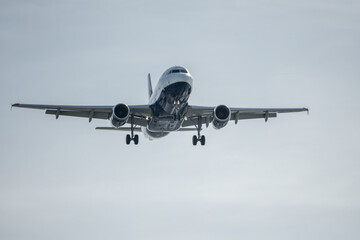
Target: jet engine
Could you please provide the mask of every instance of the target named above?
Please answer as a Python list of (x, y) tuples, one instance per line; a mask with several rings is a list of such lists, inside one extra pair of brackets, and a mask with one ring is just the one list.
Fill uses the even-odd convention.
[(222, 105), (218, 105), (220, 106), (215, 107), (214, 112), (213, 127), (216, 129), (220, 129), (226, 126), (231, 116), (231, 111), (228, 106)]
[(124, 104), (116, 104), (118, 105), (114, 106), (110, 120), (112, 125), (117, 128), (120, 127), (126, 123), (128, 119), (130, 114), (130, 110), (128, 106)]

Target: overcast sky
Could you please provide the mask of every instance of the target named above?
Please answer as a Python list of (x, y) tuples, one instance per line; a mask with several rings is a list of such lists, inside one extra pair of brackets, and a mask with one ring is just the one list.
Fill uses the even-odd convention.
[[(360, 235), (360, 144), (360, 2), (315, 0), (287, 1), (276, 0), (268, 1), (112, 1), (72, 0), (54, 1), (0, 0), (0, 239), (17, 239), (207, 239), (359, 239)], [(147, 104), (147, 73), (151, 73), (154, 86), (162, 73), (172, 65), (185, 65), (194, 77), (195, 88), (189, 100), (190, 104), (215, 106), (221, 104), (240, 107), (310, 107), (310, 113), (280, 114), (277, 119), (241, 121), (235, 126), (233, 122), (219, 132), (210, 127), (202, 132), (207, 138), (206, 146), (192, 146), (192, 133), (176, 133), (155, 141), (149, 141), (141, 135), (139, 146), (125, 144), (125, 133), (94, 131), (96, 126), (110, 126), (108, 121), (82, 119), (61, 117), (57, 120), (40, 110), (10, 109), (11, 103), (74, 104)]]

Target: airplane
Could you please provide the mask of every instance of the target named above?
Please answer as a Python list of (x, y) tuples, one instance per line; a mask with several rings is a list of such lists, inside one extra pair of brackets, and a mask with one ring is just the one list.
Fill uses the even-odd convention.
[[(94, 119), (101, 119), (110, 120), (112, 127), (97, 127), (98, 130), (109, 130), (126, 131), (131, 133), (126, 135), (126, 143), (128, 146), (132, 140), (136, 146), (139, 141), (139, 136), (133, 132), (141, 132), (150, 140), (161, 138), (167, 136), (170, 132), (185, 131), (197, 131), (197, 135), (192, 136), (192, 142), (195, 147), (199, 141), (201, 145), (205, 145), (205, 136), (200, 134), (204, 124), (207, 128), (211, 122), (215, 129), (221, 129), (225, 127), (229, 121), (234, 121), (236, 125), (239, 120), (252, 119), (264, 119), (266, 123), (269, 118), (276, 118), (278, 113), (301, 112), (305, 111), (309, 112), (308, 108), (249, 108), (229, 107), (223, 104), (215, 106), (203, 106), (189, 105), (188, 100), (193, 89), (193, 78), (186, 67), (180, 66), (173, 66), (166, 70), (160, 78), (154, 90), (152, 88), (150, 73), (148, 76), (148, 89), (149, 103), (146, 105), (128, 105), (121, 103), (114, 105), (104, 106), (48, 105), (15, 103), (12, 107), (39, 109), (45, 110), (45, 114), (55, 115), (57, 120), (60, 116), (67, 116), (87, 118), (90, 123)], [(131, 124), (126, 128), (124, 124)]]

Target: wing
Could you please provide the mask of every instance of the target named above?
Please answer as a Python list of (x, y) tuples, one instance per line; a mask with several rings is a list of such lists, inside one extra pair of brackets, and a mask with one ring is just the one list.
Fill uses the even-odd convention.
[[(26, 108), (35, 109), (45, 110), (45, 114), (55, 115), (57, 120), (59, 116), (67, 116), (88, 118), (89, 122), (93, 119), (110, 119), (114, 106), (92, 106), (70, 105), (52, 105), (30, 104), (23, 104), (17, 103), (12, 105), (12, 107)], [(129, 105), (130, 115), (134, 116), (134, 124), (140, 126), (146, 126), (147, 124), (146, 117), (151, 115), (151, 108), (147, 105)], [(128, 124), (130, 121), (129, 117)]]
[[(284, 113), (309, 111), (308, 108), (237, 108), (231, 107), (230, 110), (231, 112), (230, 121), (234, 121), (237, 125), (238, 120), (253, 119), (263, 118), (266, 122), (270, 118), (276, 118), (278, 113)], [(203, 106), (193, 106), (189, 105), (187, 115), (187, 120), (185, 120), (182, 126), (185, 127), (190, 126), (197, 125), (200, 117), (201, 124), (206, 124), (207, 127), (212, 120), (213, 120), (213, 116), (215, 107)]]

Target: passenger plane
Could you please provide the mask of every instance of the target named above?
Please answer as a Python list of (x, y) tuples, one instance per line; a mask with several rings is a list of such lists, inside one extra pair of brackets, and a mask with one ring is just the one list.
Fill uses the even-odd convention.
[[(39, 109), (44, 109), (46, 114), (55, 115), (57, 120), (60, 115), (65, 116), (82, 117), (87, 118), (90, 123), (92, 119), (105, 119), (110, 120), (112, 127), (98, 127), (95, 129), (108, 130), (118, 130), (131, 132), (126, 137), (126, 145), (133, 141), (136, 146), (139, 141), (138, 135), (133, 133), (142, 131), (144, 135), (151, 140), (163, 137), (167, 135), (171, 132), (182, 131), (197, 131), (197, 135), (193, 135), (192, 142), (194, 146), (199, 142), (205, 146), (205, 136), (201, 135), (202, 125), (208, 127), (211, 122), (215, 129), (220, 129), (226, 126), (229, 121), (234, 121), (236, 125), (239, 120), (263, 118), (267, 122), (269, 118), (276, 118), (278, 113), (297, 112), (308, 111), (308, 108), (239, 108), (229, 107), (225, 105), (211, 106), (197, 106), (188, 104), (188, 100), (193, 88), (193, 78), (189, 72), (185, 67), (175, 66), (166, 70), (160, 78), (153, 92), (150, 75), (148, 75), (148, 85), (149, 103), (146, 105), (128, 105), (121, 103), (115, 105), (103, 106), (50, 105), (28, 104), (15, 103), (12, 107)], [(125, 124), (130, 124), (130, 127), (124, 127)]]

